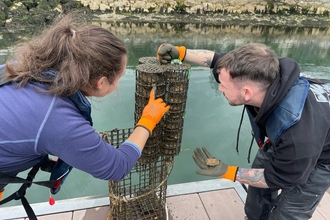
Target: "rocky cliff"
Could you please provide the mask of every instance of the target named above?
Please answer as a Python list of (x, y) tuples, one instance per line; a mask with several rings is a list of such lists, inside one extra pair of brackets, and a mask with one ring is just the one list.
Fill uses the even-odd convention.
[(113, 0), (79, 0), (85, 7), (89, 7), (91, 10), (95, 10), (115, 12), (141, 12), (150, 13), (154, 12), (159, 13), (183, 12), (191, 14), (220, 13), (236, 13), (240, 14), (244, 13), (259, 14), (293, 14), (328, 15), (330, 10), (330, 2), (327, 0), (303, 0), (305, 1), (297, 0), (208, 0), (207, 2), (198, 0), (123, 0), (119, 1)]
[(86, 15), (91, 15), (92, 19), (109, 20), (118, 20), (146, 22), (177, 22), (184, 23), (225, 24), (254, 24), (278, 26), (319, 27), (330, 27), (330, 0), (264, 0), (208, 0), (207, 2), (196, 0), (93, 0), (42, 0), (36, 1), (27, 0), (15, 1), (6, 0), (0, 2), (0, 26), (10, 28), (26, 27), (30, 25), (37, 26), (42, 26), (50, 23), (58, 15), (72, 11), (79, 11)]

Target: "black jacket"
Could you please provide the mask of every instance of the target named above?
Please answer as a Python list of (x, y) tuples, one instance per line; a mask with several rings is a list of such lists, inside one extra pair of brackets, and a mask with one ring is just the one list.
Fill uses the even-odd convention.
[[(330, 88), (325, 85), (310, 83), (299, 75), (301, 74), (298, 64), (294, 60), (287, 58), (279, 58), (280, 66), (280, 74), (268, 89), (264, 100), (260, 109), (250, 106), (246, 106), (248, 111), (252, 117), (252, 127), (256, 127), (261, 135), (269, 138), (272, 144), (272, 150), (267, 152), (269, 159), (264, 165), (265, 170), (264, 173), (266, 181), (269, 187), (274, 188), (291, 188), (298, 184), (305, 183), (317, 163), (330, 163), (330, 137), (329, 133), (330, 127)], [(215, 70), (216, 60), (225, 54), (216, 54), (215, 54), (211, 67)]]

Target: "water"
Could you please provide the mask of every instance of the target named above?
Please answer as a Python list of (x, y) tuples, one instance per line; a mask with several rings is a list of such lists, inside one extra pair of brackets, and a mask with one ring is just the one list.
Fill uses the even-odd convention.
[[(118, 89), (107, 97), (100, 99), (92, 99), (94, 127), (98, 131), (111, 130), (115, 128), (129, 128), (134, 126), (135, 68), (140, 57), (154, 56), (158, 46), (165, 41), (176, 45), (184, 45), (188, 48), (207, 49), (220, 52), (230, 50), (251, 42), (255, 42), (267, 44), (280, 56), (287, 56), (296, 60), (301, 66), (302, 71), (309, 74), (326, 78), (330, 78), (330, 40), (329, 29), (271, 27), (261, 26), (211, 26), (194, 24), (142, 23), (108, 22), (93, 22), (110, 30), (124, 41), (129, 51), (129, 61), (125, 75), (121, 79)], [(251, 137), (251, 130), (248, 123), (248, 119), (245, 115), (242, 125), (239, 142), (239, 155), (236, 151), (236, 137), (243, 107), (233, 107), (229, 105), (223, 95), (217, 91), (217, 85), (209, 69), (192, 65), (189, 86), (183, 136), (180, 154), (175, 157), (174, 167), (167, 184), (172, 184), (211, 179), (211, 177), (200, 176), (195, 173), (197, 167), (192, 159), (193, 149), (204, 146), (216, 157), (231, 165), (237, 165), (241, 167), (250, 167), (247, 160)], [(103, 195), (108, 193), (108, 186), (106, 181), (96, 179), (91, 176), (74, 168), (72, 172), (68, 177), (60, 192), (54, 196), (56, 200), (95, 195)], [(0, 62), (5, 61), (9, 55), (8, 50), (14, 43), (24, 38), (28, 38), (29, 34), (23, 32), (18, 34), (4, 33), (0, 42)], [(49, 191), (45, 187), (33, 186), (27, 192), (27, 198), (32, 203), (48, 201)], [(6, 188), (5, 196), (19, 187), (11, 185)], [(35, 180), (43, 180), (49, 177), (41, 172)], [(254, 144), (251, 155), (251, 159), (258, 148)], [(20, 201), (13, 201), (7, 205), (19, 205)]]

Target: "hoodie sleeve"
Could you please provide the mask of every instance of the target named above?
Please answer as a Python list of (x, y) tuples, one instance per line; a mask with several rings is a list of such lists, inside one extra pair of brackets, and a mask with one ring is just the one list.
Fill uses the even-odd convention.
[(126, 176), (131, 170), (139, 158), (141, 153), (136, 145), (130, 142), (125, 142), (118, 147), (118, 149), (107, 143), (105, 141), (95, 130), (86, 119), (82, 116), (71, 102), (70, 100), (58, 98), (48, 117), (45, 121), (42, 129), (38, 143), (37, 150), (40, 154), (50, 154), (58, 157), (70, 165), (76, 168), (92, 175), (93, 177), (106, 180), (119, 180)]
[(219, 53), (215, 52), (213, 59), (210, 66), (210, 69), (213, 69), (215, 72), (217, 68), (216, 66), (218, 59), (225, 55), (225, 53)]

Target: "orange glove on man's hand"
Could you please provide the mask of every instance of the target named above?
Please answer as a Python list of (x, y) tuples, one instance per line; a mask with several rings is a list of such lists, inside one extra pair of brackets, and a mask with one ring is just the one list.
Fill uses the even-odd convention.
[(165, 42), (158, 47), (156, 55), (156, 59), (160, 61), (161, 64), (165, 64), (170, 63), (174, 59), (178, 59), (181, 61), (183, 61), (185, 57), (186, 53), (186, 47), (182, 46), (174, 46)]
[(234, 182), (235, 182), (238, 168), (237, 166), (228, 166), (228, 165), (212, 156), (204, 146), (202, 149), (198, 148), (195, 149), (194, 152), (193, 158), (195, 162), (199, 167), (200, 169), (196, 171), (196, 173), (201, 175), (219, 177), (228, 179)]
[(5, 189), (1, 189), (0, 192), (0, 201), (1, 201), (3, 196), (4, 190)]
[(141, 126), (145, 128), (149, 131), (151, 135), (154, 128), (159, 122), (165, 113), (169, 110), (170, 106), (166, 106), (166, 103), (160, 98), (159, 98), (155, 100), (155, 91), (153, 88), (150, 93), (149, 101), (148, 103), (143, 110), (142, 115), (136, 126)]

